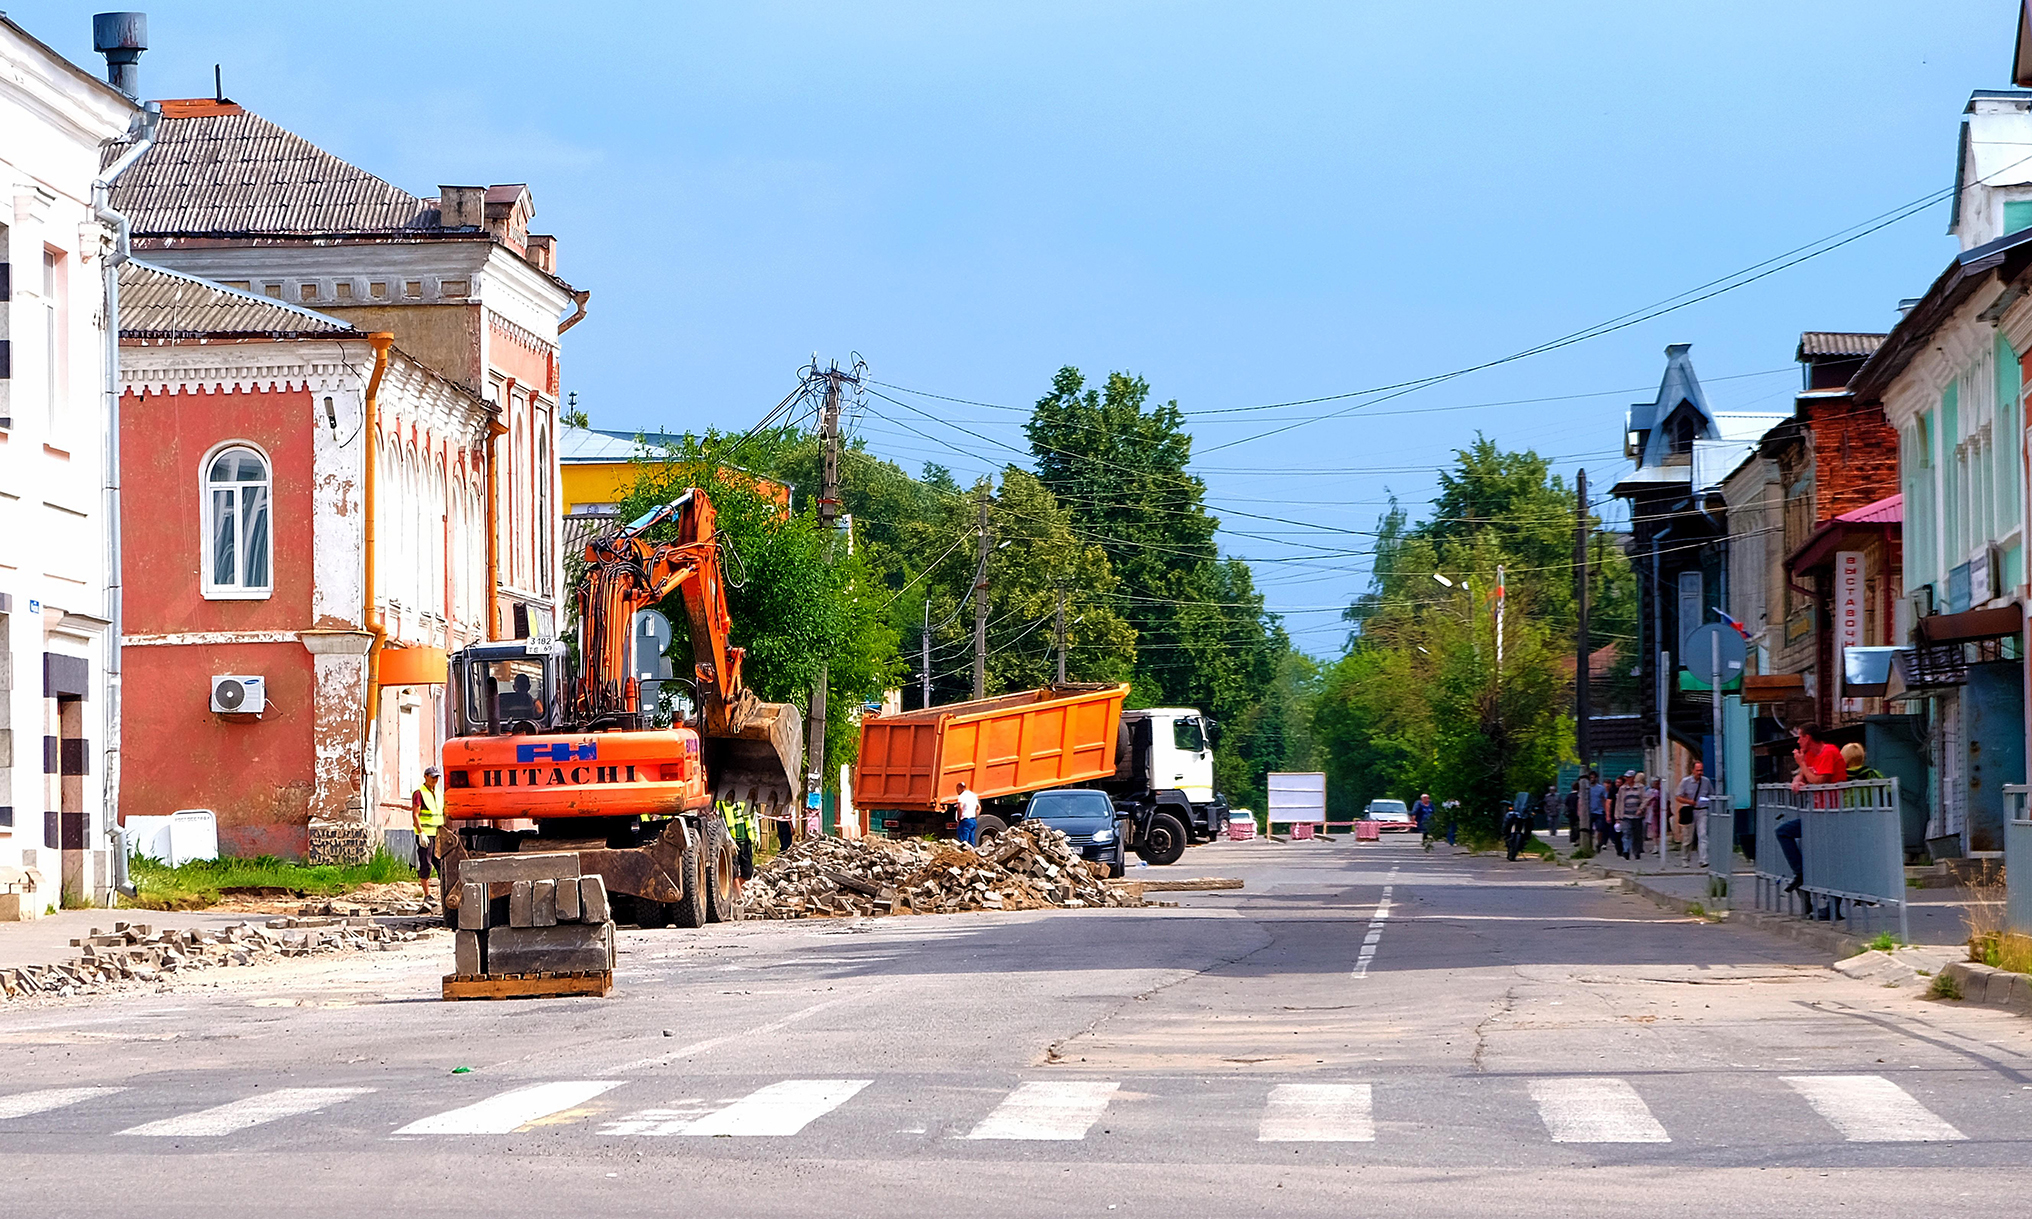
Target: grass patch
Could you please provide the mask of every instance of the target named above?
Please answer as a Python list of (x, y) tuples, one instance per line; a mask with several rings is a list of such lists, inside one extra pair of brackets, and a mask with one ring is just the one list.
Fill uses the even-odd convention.
[(1574, 860), (1585, 860), (1593, 858), (1596, 854), (1594, 850), (1584, 846), (1579, 846), (1571, 853), (1570, 858)]
[(1556, 862), (1558, 857), (1557, 849), (1551, 844), (1533, 837), (1525, 846), (1526, 852), (1548, 862)]
[(1865, 950), (1873, 950), (1887, 953), (1904, 946), (1903, 942), (1888, 932), (1882, 932), (1864, 945)]
[(1711, 916), (1702, 903), (1690, 903), (1686, 910), (1688, 916), (1704, 921), (1710, 920)]
[(94, 904), (73, 888), (65, 887), (61, 890), (59, 899), (61, 908), (67, 910), (72, 910), (94, 908)]
[(2014, 932), (2001, 932), (1972, 939), (1970, 947), (1971, 960), (1996, 968), (2011, 972), (2032, 974), (2032, 936)]
[(1961, 1000), (1963, 995), (1960, 985), (1951, 974), (1944, 972), (1933, 977), (1926, 993), (1929, 998), (1942, 999)]
[(412, 882), (416, 879), (414, 866), (383, 849), (365, 864), (308, 866), (268, 856), (192, 862), (172, 869), (161, 862), (137, 856), (130, 859), (130, 877), (140, 893), (122, 904), (132, 907), (167, 910), (196, 909), (216, 904), (227, 890), (276, 890), (292, 895), (330, 896), (344, 893), (366, 884)]

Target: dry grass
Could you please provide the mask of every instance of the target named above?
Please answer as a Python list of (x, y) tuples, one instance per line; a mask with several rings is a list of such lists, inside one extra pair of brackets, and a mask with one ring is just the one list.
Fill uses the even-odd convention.
[(1983, 861), (1981, 868), (1969, 872), (1961, 889), (1963, 919), (1968, 936), (1969, 960), (1984, 963), (1984, 945), (1994, 944), (2006, 934), (2006, 894), (2002, 869), (1993, 861)]

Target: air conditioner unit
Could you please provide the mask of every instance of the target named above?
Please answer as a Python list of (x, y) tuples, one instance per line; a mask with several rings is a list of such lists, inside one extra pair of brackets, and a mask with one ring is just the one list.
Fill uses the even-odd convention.
[(263, 677), (248, 675), (214, 675), (211, 680), (210, 710), (216, 713), (241, 714), (258, 714), (265, 710), (265, 682)]

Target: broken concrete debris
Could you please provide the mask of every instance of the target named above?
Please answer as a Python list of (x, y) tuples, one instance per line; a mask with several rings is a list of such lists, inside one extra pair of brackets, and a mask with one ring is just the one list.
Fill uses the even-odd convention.
[(357, 918), (273, 918), (265, 928), (242, 922), (220, 928), (164, 929), (158, 931), (146, 924), (115, 923), (111, 935), (93, 927), (89, 935), (71, 941), (80, 954), (71, 961), (0, 969), (0, 992), (7, 999), (37, 995), (69, 996), (101, 992), (120, 982), (159, 982), (169, 975), (214, 967), (251, 965), (276, 959), (343, 951), (384, 951), (421, 937), (421, 932)]
[(808, 839), (775, 857), (746, 885), (742, 907), (749, 917), (784, 919), (825, 916), (1131, 906), (1140, 904), (1134, 895), (1108, 883), (1105, 864), (1083, 860), (1062, 832), (1042, 824), (1017, 824), (977, 849), (950, 842)]

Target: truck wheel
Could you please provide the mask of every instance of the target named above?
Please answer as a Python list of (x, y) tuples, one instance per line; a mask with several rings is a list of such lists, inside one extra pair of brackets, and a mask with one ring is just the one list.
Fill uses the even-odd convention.
[(670, 923), (674, 906), (631, 895), (617, 895), (623, 900), (615, 902), (617, 922), (632, 921), (641, 929), (653, 929), (667, 927)]
[(1148, 826), (1136, 848), (1139, 857), (1149, 864), (1163, 866), (1175, 863), (1182, 857), (1187, 843), (1187, 834), (1184, 824), (1172, 813), (1160, 811), (1152, 815)]
[(675, 925), (682, 928), (696, 928), (705, 926), (707, 921), (706, 873), (702, 856), (707, 841), (703, 834), (693, 834), (683, 853), (680, 864), (684, 892), (680, 900), (669, 907)]
[(1007, 829), (1007, 823), (998, 815), (987, 813), (980, 813), (977, 818), (977, 827), (976, 834), (978, 841), (977, 845), (986, 846), (995, 837)]

